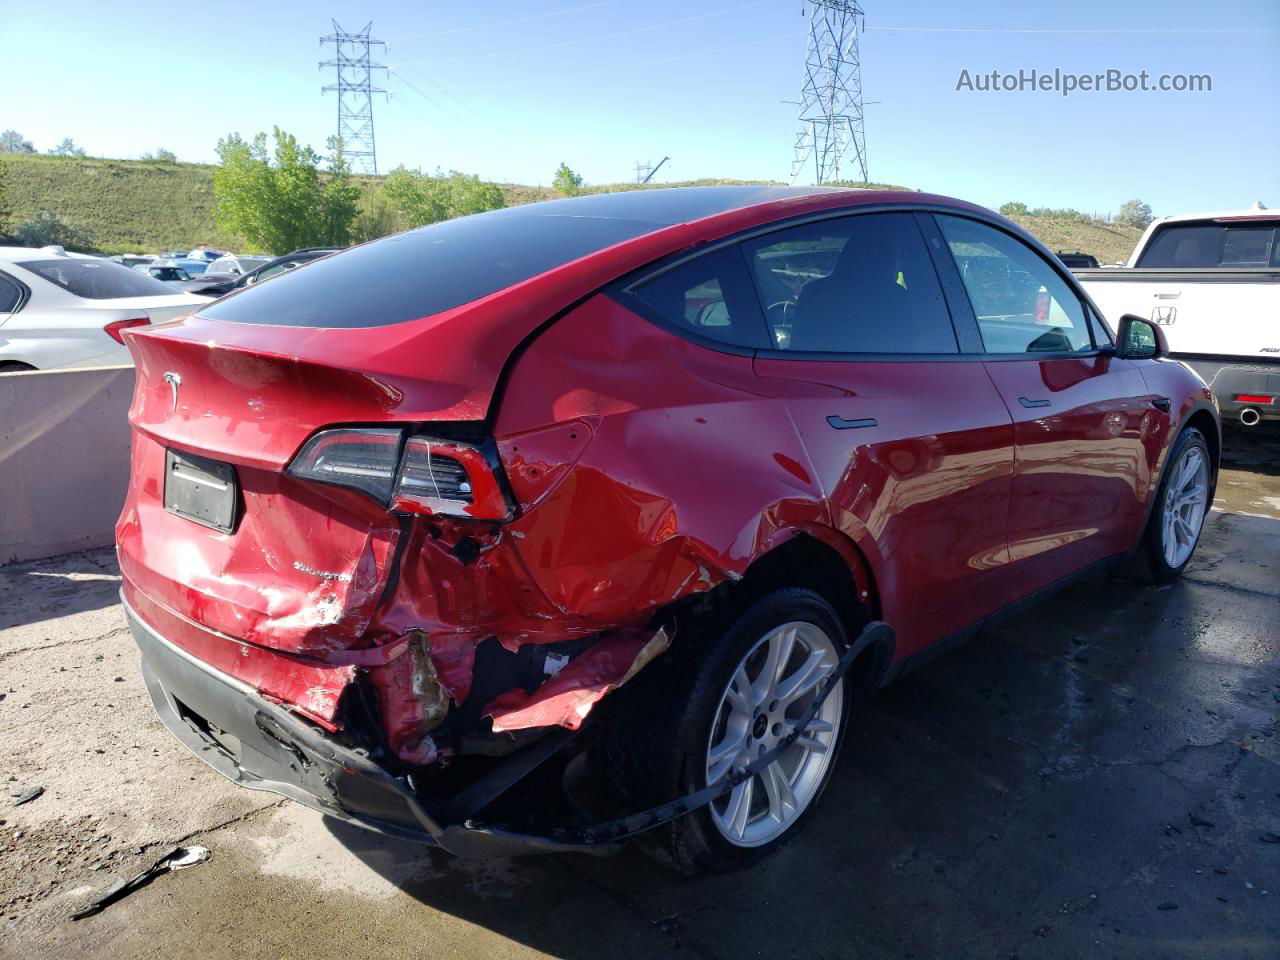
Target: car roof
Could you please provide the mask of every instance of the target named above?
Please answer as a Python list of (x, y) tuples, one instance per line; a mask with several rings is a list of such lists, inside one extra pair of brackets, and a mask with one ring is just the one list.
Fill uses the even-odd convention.
[(1250, 219), (1254, 218), (1269, 220), (1280, 218), (1280, 210), (1270, 209), (1257, 203), (1254, 207), (1243, 209), (1183, 214), (1169, 216), (1158, 218), (1155, 222), (1159, 224), (1167, 224), (1194, 221), (1225, 219)]

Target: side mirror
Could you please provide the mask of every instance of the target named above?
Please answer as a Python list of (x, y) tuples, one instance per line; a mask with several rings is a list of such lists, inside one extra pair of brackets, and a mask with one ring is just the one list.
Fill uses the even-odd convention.
[(1169, 352), (1167, 340), (1163, 331), (1156, 325), (1145, 319), (1132, 314), (1125, 314), (1120, 318), (1118, 331), (1116, 352), (1119, 357), (1127, 359), (1154, 359), (1167, 356)]

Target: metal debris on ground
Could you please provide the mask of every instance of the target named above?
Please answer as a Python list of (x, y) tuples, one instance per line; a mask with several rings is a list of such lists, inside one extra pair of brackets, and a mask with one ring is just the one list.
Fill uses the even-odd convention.
[(71, 916), (71, 920), (78, 920), (94, 915), (146, 885), (157, 876), (165, 872), (183, 869), (207, 861), (210, 856), (209, 849), (199, 846), (177, 846), (172, 848), (151, 866), (130, 879), (121, 881), (114, 885), (95, 901)]

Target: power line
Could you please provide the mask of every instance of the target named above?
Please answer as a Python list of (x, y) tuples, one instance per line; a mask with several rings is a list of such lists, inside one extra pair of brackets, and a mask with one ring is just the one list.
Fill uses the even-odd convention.
[[(698, 50), (666, 57), (621, 64), (611, 64), (606, 67), (578, 72), (568, 75), (568, 80), (599, 75), (611, 75), (626, 70), (658, 65), (682, 60), (711, 55), (782, 40), (798, 38), (805, 35), (800, 32), (792, 32), (723, 46)], [(475, 84), (452, 85), (438, 88), (443, 91), (484, 89), (530, 83), (531, 77), (524, 76), (513, 79)], [(557, 80), (565, 78), (558, 76)]]
[(597, 2), (584, 4), (565, 9), (484, 24), (480, 24), (437, 31), (391, 37), (388, 42), (427, 37), (441, 36), (518, 24), (555, 17), (615, 4), (621, 0), (597, 0)]
[(1104, 34), (1248, 34), (1278, 32), (1272, 28), (1257, 28), (1253, 29), (1235, 28), (1085, 28), (1066, 29), (1046, 28), (982, 28), (946, 27), (879, 26), (864, 27), (864, 31), (893, 32), (1029, 34), (1074, 34), (1081, 35)]
[(624, 37), (677, 25), (698, 21), (761, 6), (774, 0), (753, 0), (751, 2), (728, 8), (677, 19), (645, 25), (628, 30), (599, 35), (568, 40), (552, 44), (498, 52), (489, 52), (450, 58), (407, 61), (397, 66), (418, 65), (437, 65), (486, 59), (502, 58), (561, 49), (571, 46)]
[(376, 148), (372, 101), (374, 93), (386, 93), (385, 89), (373, 86), (373, 71), (387, 69), (384, 65), (372, 62), (370, 48), (383, 42), (371, 38), (371, 21), (359, 32), (344, 32), (336, 20), (332, 20), (333, 34), (320, 38), (321, 45), (332, 42), (334, 46), (334, 57), (319, 64), (321, 69), (332, 67), (336, 72), (335, 82), (322, 87), (322, 92), (336, 92), (338, 101), (337, 137), (345, 157), (353, 170), (360, 168), (361, 172), (377, 174)]

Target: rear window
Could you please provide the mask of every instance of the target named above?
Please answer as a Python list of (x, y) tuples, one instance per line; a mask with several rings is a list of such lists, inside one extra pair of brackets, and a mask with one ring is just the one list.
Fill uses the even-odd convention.
[(1159, 229), (1145, 249), (1136, 266), (1149, 268), (1188, 269), (1227, 267), (1232, 268), (1260, 268), (1280, 266), (1280, 247), (1276, 237), (1277, 229), (1274, 223), (1230, 224), (1200, 222), (1170, 225)]
[(173, 296), (173, 289), (145, 274), (110, 261), (67, 258), (20, 262), (18, 266), (58, 286), (76, 296), (89, 299), (109, 299), (129, 297)]
[(291, 270), (273, 278), (271, 284), (255, 284), (200, 311), (202, 316), (213, 319), (275, 325), (341, 328), (370, 327), (404, 322), (455, 308), (612, 245), (661, 228), (657, 223), (570, 214), (572, 201), (555, 201), (537, 213), (518, 207), (451, 220), (385, 238), (316, 261), (305, 270)]

